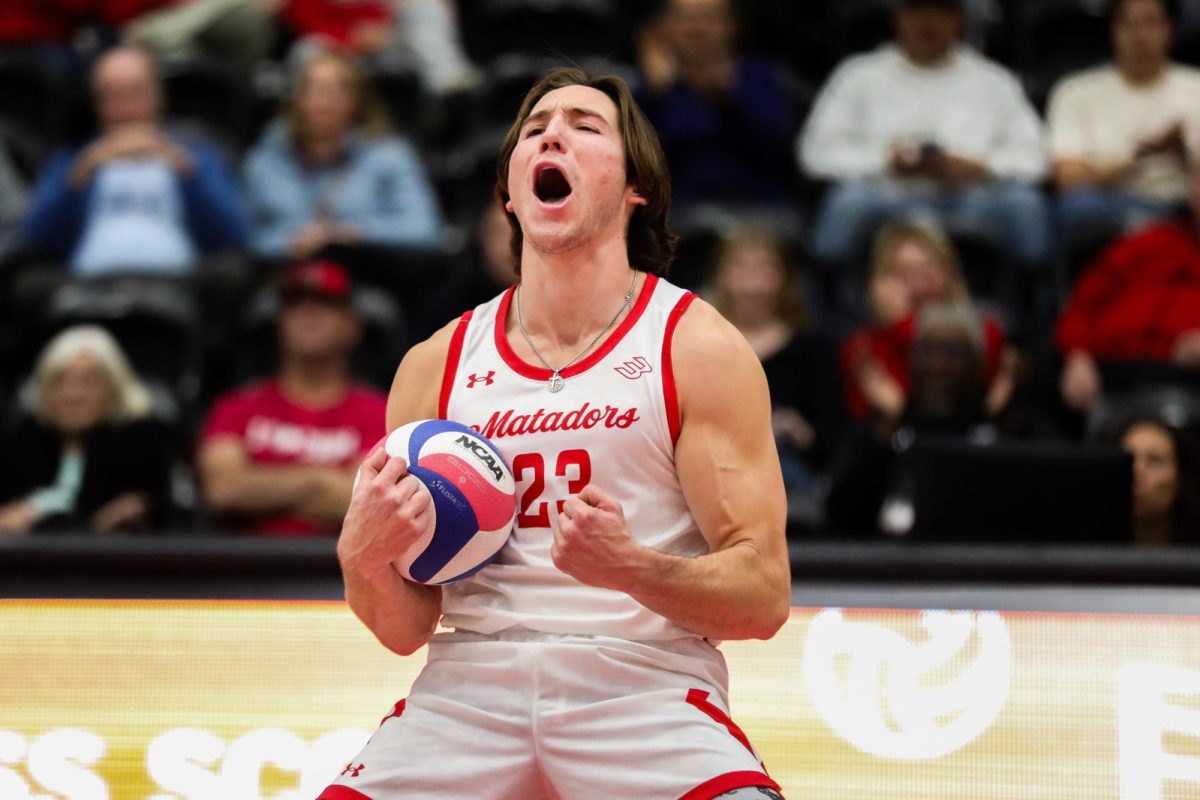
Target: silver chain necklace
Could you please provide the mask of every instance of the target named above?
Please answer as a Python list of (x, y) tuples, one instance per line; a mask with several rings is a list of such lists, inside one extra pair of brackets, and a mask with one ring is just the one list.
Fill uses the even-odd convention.
[(515, 293), (517, 319), (519, 328), (525, 340), (533, 353), (538, 359), (552, 374), (547, 384), (548, 391), (555, 394), (563, 389), (565, 382), (560, 373), (572, 365), (593, 347), (613, 326), (632, 301), (638, 272), (634, 270), (633, 279), (624, 297), (623, 303), (612, 318), (586, 346), (567, 362), (560, 367), (556, 368), (552, 367), (536, 348), (523, 323), (520, 298), (521, 286), (517, 286)]

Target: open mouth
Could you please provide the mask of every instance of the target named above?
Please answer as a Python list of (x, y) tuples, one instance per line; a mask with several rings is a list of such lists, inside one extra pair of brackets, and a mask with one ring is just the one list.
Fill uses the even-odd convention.
[(534, 186), (534, 193), (540, 201), (547, 204), (557, 204), (563, 202), (571, 193), (572, 189), (564, 174), (557, 167), (547, 166), (540, 169), (535, 177)]

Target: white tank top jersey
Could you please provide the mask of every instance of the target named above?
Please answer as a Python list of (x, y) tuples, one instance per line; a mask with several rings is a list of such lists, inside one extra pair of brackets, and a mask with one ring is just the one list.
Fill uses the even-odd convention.
[(463, 315), (453, 335), (443, 378), (439, 415), (474, 427), (494, 443), (511, 466), (516, 480), (518, 514), (512, 535), (493, 563), (467, 580), (443, 587), (443, 626), (488, 635), (506, 631), (606, 636), (638, 641), (661, 641), (696, 636), (620, 592), (587, 586), (560, 571), (550, 558), (553, 533), (563, 501), (591, 482), (621, 503), (631, 535), (638, 543), (665, 553), (694, 558), (709, 551), (690, 513), (675, 470), (674, 445), (679, 433), (679, 411), (671, 363), (671, 341), (677, 322), (695, 296), (648, 273), (643, 287), (626, 319), (592, 352), (560, 373), (566, 384), (555, 394), (547, 389), (551, 370), (521, 361), (505, 336), (505, 323), (512, 304), (513, 289)]

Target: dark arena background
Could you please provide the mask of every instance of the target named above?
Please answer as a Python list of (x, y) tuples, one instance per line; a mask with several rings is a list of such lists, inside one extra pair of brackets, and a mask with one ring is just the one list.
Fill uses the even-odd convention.
[[(732, 711), (788, 797), (839, 800), (1177, 800), (1200, 797), (1200, 366), (1200, 2), (1152, 0), (458, 0), (0, 0), (0, 747), (0, 800), (314, 798), (407, 691), (425, 659), (387, 653), (345, 607), (334, 543), (357, 459), (384, 432), (382, 397), (407, 348), (514, 281), (506, 220), (494, 209), (495, 154), (525, 92), (545, 69), (567, 63), (626, 78), (660, 135), (673, 178), (672, 227), (681, 237), (670, 280), (703, 295), (744, 332), (766, 369), (788, 499), (794, 612), (773, 641), (727, 642)], [(288, 400), (297, 385), (326, 401)]]

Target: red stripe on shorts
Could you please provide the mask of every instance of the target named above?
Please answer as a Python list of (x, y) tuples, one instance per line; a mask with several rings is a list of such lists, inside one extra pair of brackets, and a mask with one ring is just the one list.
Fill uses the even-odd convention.
[(779, 785), (763, 773), (752, 771), (739, 771), (724, 774), (716, 777), (700, 785), (683, 795), (679, 800), (711, 800), (727, 792), (748, 787), (764, 786), (780, 792)]
[(734, 737), (749, 751), (757, 757), (748, 739), (742, 730), (723, 711), (708, 700), (710, 693), (699, 689), (690, 689), (687, 696), (687, 702), (697, 708), (715, 721), (727, 728), (730, 734)]
[(369, 796), (348, 787), (340, 785), (332, 785), (325, 789), (322, 793), (316, 800), (373, 800)]

